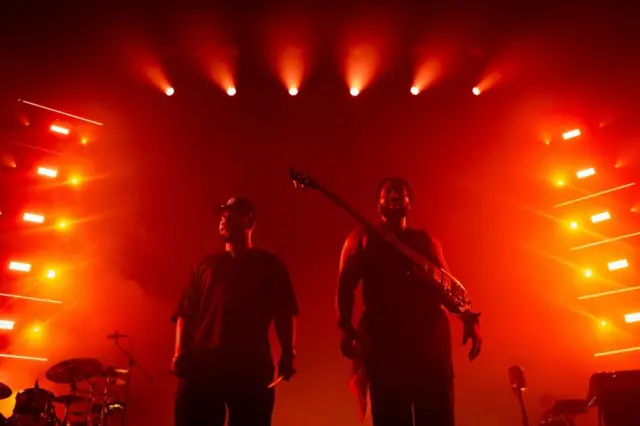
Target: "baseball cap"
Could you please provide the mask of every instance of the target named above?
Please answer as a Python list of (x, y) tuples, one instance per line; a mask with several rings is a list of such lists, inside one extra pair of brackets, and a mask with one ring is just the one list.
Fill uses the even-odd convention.
[(241, 214), (250, 216), (254, 218), (256, 214), (256, 210), (254, 206), (248, 199), (239, 197), (232, 197), (225, 203), (221, 205), (216, 209), (216, 213), (220, 214), (225, 211), (233, 211)]

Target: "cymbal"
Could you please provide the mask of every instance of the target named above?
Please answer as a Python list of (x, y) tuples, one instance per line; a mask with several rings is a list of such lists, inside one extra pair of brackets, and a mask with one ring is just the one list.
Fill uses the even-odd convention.
[(76, 395), (68, 394), (66, 395), (62, 395), (55, 397), (54, 402), (60, 404), (69, 405), (73, 404), (88, 401), (84, 398)]
[(100, 375), (103, 369), (103, 365), (99, 360), (92, 358), (78, 358), (63, 361), (53, 366), (46, 372), (46, 376), (49, 381), (60, 384), (69, 384), (74, 383), (80, 380), (85, 380)]
[(102, 377), (107, 379), (107, 383), (111, 385), (122, 386), (120, 385), (125, 385), (128, 378), (129, 373), (129, 369), (119, 369), (112, 366), (106, 366), (101, 374)]
[(0, 400), (3, 400), (9, 398), (12, 394), (12, 389), (8, 386), (5, 384), (0, 382)]

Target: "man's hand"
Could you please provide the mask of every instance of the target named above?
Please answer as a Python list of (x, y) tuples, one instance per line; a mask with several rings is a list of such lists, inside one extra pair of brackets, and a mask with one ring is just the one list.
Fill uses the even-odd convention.
[(174, 355), (172, 360), (171, 367), (172, 371), (177, 377), (182, 378), (186, 375), (186, 357), (184, 352), (179, 352)]
[(284, 380), (289, 381), (296, 373), (294, 366), (295, 355), (292, 352), (287, 354), (282, 354), (280, 359), (278, 363), (278, 370), (277, 375), (278, 377), (282, 376)]
[(341, 334), (340, 349), (343, 356), (349, 359), (355, 359), (358, 355), (360, 348), (359, 349), (358, 338), (357, 333), (355, 329), (351, 328), (346, 330), (341, 330)]
[(470, 339), (472, 343), (471, 349), (469, 353), (469, 358), (471, 362), (478, 357), (481, 351), (482, 343), (482, 337), (478, 319), (476, 315), (471, 316), (471, 317), (463, 319), (463, 347)]

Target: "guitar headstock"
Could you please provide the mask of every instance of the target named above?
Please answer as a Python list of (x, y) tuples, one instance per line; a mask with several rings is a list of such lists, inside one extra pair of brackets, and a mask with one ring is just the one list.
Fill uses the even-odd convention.
[(290, 168), (289, 175), (294, 184), (296, 188), (300, 187), (301, 188), (307, 188), (317, 189), (318, 185), (315, 180), (305, 173), (303, 173), (294, 168)]

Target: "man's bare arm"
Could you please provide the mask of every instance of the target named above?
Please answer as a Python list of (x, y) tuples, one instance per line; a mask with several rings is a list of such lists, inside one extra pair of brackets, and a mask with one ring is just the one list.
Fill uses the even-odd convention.
[(286, 315), (279, 315), (274, 318), (274, 326), (277, 338), (281, 348), (282, 356), (295, 356), (295, 316), (288, 314)]
[(183, 353), (185, 350), (187, 345), (185, 344), (186, 339), (185, 332), (185, 320), (180, 316), (177, 320), (176, 325), (175, 348), (174, 356)]
[(352, 322), (353, 311), (355, 302), (355, 292), (359, 284), (362, 274), (362, 240), (363, 236), (362, 231), (358, 230), (350, 234), (345, 242), (341, 255), (339, 270), (337, 297), (338, 327), (344, 331), (350, 331), (354, 329)]

